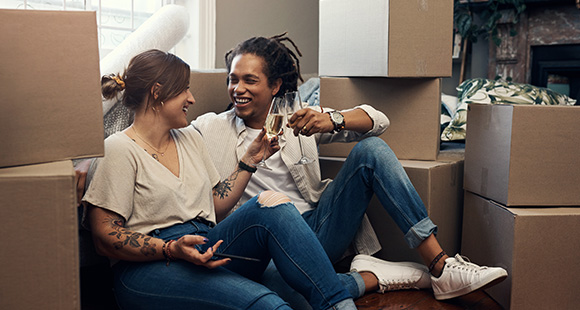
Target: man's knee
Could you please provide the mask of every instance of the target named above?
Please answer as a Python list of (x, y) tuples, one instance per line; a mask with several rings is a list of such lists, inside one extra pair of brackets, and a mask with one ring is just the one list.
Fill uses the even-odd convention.
[(266, 191), (262, 192), (261, 192), (258, 198), (258, 202), (264, 207), (272, 207), (280, 204), (285, 203), (291, 202), (290, 198), (284, 194), (277, 192), (269, 190)]

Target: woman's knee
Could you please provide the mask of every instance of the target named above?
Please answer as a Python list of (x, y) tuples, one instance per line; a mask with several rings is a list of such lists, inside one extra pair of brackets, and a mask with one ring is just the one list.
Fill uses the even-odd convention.
[(271, 207), (279, 205), (284, 203), (288, 203), (291, 202), (290, 198), (284, 194), (277, 192), (269, 190), (265, 191), (264, 191), (259, 194), (258, 201), (262, 206), (267, 207)]

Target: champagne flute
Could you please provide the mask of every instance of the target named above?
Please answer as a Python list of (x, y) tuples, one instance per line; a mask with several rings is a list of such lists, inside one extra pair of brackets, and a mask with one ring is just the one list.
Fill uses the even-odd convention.
[[(303, 108), (302, 102), (298, 91), (290, 91), (285, 94), (285, 98), (287, 110), (288, 118), (295, 112)], [(301, 141), (300, 132), (298, 136), (299, 148), (300, 146), (301, 157), (295, 165), (303, 165), (308, 164), (313, 162), (314, 160), (308, 157), (304, 154), (302, 145)]]
[[(279, 97), (274, 97), (271, 104), (264, 126), (266, 130), (266, 135), (269, 142), (274, 136), (282, 134), (283, 130), (283, 126), (285, 114), (285, 102), (283, 98)], [(266, 164), (265, 159), (265, 150), (261, 161), (256, 165), (264, 169), (272, 170)]]

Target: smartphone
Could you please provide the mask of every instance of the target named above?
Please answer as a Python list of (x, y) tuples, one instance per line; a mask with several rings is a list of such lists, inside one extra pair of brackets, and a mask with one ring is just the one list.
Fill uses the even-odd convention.
[[(213, 257), (211, 258), (224, 258), (239, 259), (249, 261), (259, 262), (261, 261), (260, 259), (247, 257), (229, 254), (223, 253), (214, 253)], [(199, 253), (203, 254), (206, 252), (201, 252)]]

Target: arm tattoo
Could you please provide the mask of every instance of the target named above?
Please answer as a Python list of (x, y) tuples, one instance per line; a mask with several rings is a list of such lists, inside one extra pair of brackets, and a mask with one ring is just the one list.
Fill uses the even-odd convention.
[(218, 197), (221, 199), (223, 199), (228, 196), (229, 192), (231, 192), (232, 191), (236, 180), (241, 170), (242, 169), (238, 168), (232, 174), (232, 175), (216, 185), (213, 190), (213, 195)]
[(119, 241), (113, 243), (115, 249), (119, 250), (126, 246), (129, 246), (134, 248), (138, 248), (143, 255), (148, 256), (154, 256), (156, 253), (155, 244), (150, 244), (149, 242), (152, 237), (137, 232), (133, 232), (129, 231), (123, 227), (124, 221), (121, 217), (117, 216), (107, 216), (104, 222), (109, 224), (112, 229), (113, 229), (108, 235), (116, 237)]

